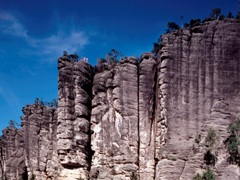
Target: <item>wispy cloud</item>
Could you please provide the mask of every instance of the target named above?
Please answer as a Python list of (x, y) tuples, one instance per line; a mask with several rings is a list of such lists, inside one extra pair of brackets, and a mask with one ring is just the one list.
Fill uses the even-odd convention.
[(0, 86), (0, 97), (2, 97), (13, 110), (14, 110), (17, 105), (19, 105), (19, 98), (12, 92), (8, 90), (7, 90)]
[(10, 14), (5, 12), (1, 12), (0, 15), (0, 28), (2, 32), (9, 35), (16, 36), (20, 37), (27, 38), (27, 32), (25, 28), (23, 26), (14, 16)]
[(77, 29), (60, 29), (55, 33), (43, 38), (37, 38), (31, 35), (29, 35), (28, 31), (22, 23), (15, 17), (12, 14), (4, 12), (0, 12), (0, 33), (2, 33), (9, 36), (18, 37), (23, 39), (31, 49), (31, 54), (38, 55), (36, 56), (45, 57), (41, 59), (43, 59), (50, 62), (54, 60), (56, 58), (56, 54), (60, 54), (65, 50), (71, 53), (74, 52), (72, 53), (80, 52), (88, 43), (89, 45), (89, 37), (90, 35), (85, 32), (85, 31)]

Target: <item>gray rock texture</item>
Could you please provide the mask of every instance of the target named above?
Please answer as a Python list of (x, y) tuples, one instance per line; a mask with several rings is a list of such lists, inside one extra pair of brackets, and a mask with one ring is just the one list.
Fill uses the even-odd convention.
[(10, 126), (4, 130), (3, 129), (3, 134), (1, 142), (1, 162), (2, 160), (1, 165), (2, 176), (8, 179), (19, 179), (23, 176), (25, 167), (26, 167), (24, 159), (24, 149), (22, 131), (14, 126), (14, 124), (10, 124)]
[(93, 132), (91, 139), (91, 143), (93, 152), (91, 172), (91, 178), (96, 179), (128, 179), (133, 171), (138, 171), (138, 144), (139, 140), (138, 123), (138, 63), (136, 58), (130, 57), (121, 60), (116, 66), (108, 67), (102, 72), (97, 72), (94, 77), (93, 86), (92, 114), (91, 119), (92, 124), (91, 129)]
[[(129, 179), (152, 180), (191, 180), (197, 173), (202, 174), (209, 166), (219, 180), (236, 180), (240, 178), (239, 166), (228, 162), (229, 155), (225, 146), (224, 142), (229, 135), (227, 128), (229, 124), (236, 121), (240, 114), (240, 23), (233, 19), (208, 21), (200, 25), (175, 31), (162, 35), (162, 46), (158, 53), (158, 59), (151, 53), (144, 53), (139, 59), (135, 57), (126, 57), (117, 62), (101, 62), (94, 68), (85, 61), (77, 61), (66, 55), (59, 58), (58, 63), (59, 76), (58, 81), (58, 109), (41, 105), (38, 101), (23, 108), (22, 127), (18, 129), (12, 126), (4, 130), (1, 138), (0, 155), (0, 176), (13, 180), (31, 179), (34, 175), (36, 180), (98, 180), (125, 180)], [(210, 135), (215, 138), (211, 141), (207, 140)], [(216, 157), (213, 162), (208, 159), (212, 156)]]
[(89, 176), (90, 164), (91, 157), (90, 140), (90, 130), (91, 104), (92, 88), (93, 70), (91, 66), (87, 63), (83, 61), (71, 61), (68, 57), (64, 56), (59, 58), (58, 63), (59, 74), (58, 99), (58, 107), (57, 144), (57, 151), (59, 159), (61, 166), (59, 167), (60, 171), (59, 179), (72, 179), (72, 180), (81, 178), (86, 180)]
[[(227, 179), (226, 174), (231, 174), (231, 179), (238, 179), (240, 174), (237, 166), (226, 164), (226, 151), (222, 142), (227, 136), (227, 128), (230, 122), (234, 121), (239, 117), (240, 109), (239, 93), (240, 85), (239, 81), (240, 65), (240, 24), (235, 21), (227, 20), (222, 21), (211, 21), (201, 25), (168, 34), (162, 36), (163, 47), (159, 53), (161, 62), (158, 67), (160, 73), (158, 77), (159, 87), (158, 91), (160, 103), (160, 114), (158, 120), (163, 121), (161, 139), (159, 149), (159, 160), (156, 167), (157, 168), (156, 179), (192, 179), (195, 174), (202, 171), (201, 167), (205, 169), (202, 164), (204, 155), (206, 149), (202, 150), (204, 145), (194, 143), (195, 138), (199, 135), (204, 139), (209, 128), (214, 129), (219, 137), (219, 142), (216, 143), (218, 147), (213, 150), (220, 155), (216, 155), (219, 160), (213, 168), (215, 173), (219, 179)], [(196, 148), (196, 152), (200, 151), (200, 154), (192, 151)], [(230, 171), (231, 168), (236, 169)]]
[(34, 105), (28, 105), (25, 107), (23, 109), (24, 116), (22, 118), (22, 125), (24, 145), (25, 158), (25, 162), (27, 169), (29, 178), (36, 176), (36, 179), (51, 179), (57, 176), (57, 167), (58, 169), (57, 163), (56, 144), (57, 116), (56, 112), (54, 108), (47, 107), (40, 105), (37, 100)]

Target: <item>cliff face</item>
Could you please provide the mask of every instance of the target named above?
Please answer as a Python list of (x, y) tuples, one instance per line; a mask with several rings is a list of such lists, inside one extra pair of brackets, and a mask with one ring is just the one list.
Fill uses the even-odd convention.
[[(218, 137), (218, 141), (212, 151), (216, 153), (218, 160), (214, 167), (215, 172), (219, 179), (238, 179), (239, 173), (238, 167), (233, 165), (227, 165), (227, 154), (223, 142), (228, 136), (227, 130), (228, 125), (239, 117), (239, 92), (240, 86), (239, 81), (240, 65), (240, 25), (236, 23), (228, 21), (212, 21), (201, 26), (197, 26), (191, 29), (164, 35), (162, 39), (163, 47), (159, 53), (161, 62), (158, 68), (160, 73), (159, 80), (159, 93), (163, 92), (166, 96), (161, 99), (165, 102), (159, 104), (166, 109), (163, 116), (167, 124), (167, 131), (165, 139), (166, 143), (162, 149), (161, 157), (157, 165), (157, 179), (190, 179), (197, 172), (201, 172), (201, 167), (205, 166), (203, 162), (204, 153), (210, 148), (204, 148), (204, 138), (210, 128), (214, 129)], [(202, 141), (198, 145), (194, 141), (198, 135), (202, 135)]]
[[(58, 106), (57, 110), (36, 104), (23, 108), (22, 128), (18, 130), (12, 127), (4, 131), (2, 139), (1, 174), (5, 173), (8, 179), (17, 179), (31, 178), (34, 174), (37, 179), (121, 179), (133, 179), (137, 177), (142, 180), (163, 179), (192, 179), (197, 173), (201, 173), (210, 167), (218, 179), (238, 179), (240, 175), (238, 166), (227, 161), (229, 155), (223, 142), (229, 135), (227, 128), (230, 123), (235, 122), (240, 112), (240, 24), (230, 19), (222, 21), (211, 21), (199, 26), (172, 32), (162, 36), (162, 47), (158, 54), (158, 60), (150, 53), (143, 54), (139, 60), (133, 57), (126, 57), (116, 64), (106, 63), (99, 65), (94, 69), (87, 63), (83, 61), (74, 62), (65, 56), (59, 58), (59, 83)], [(207, 145), (206, 138), (211, 130), (216, 136), (213, 145)], [(206, 158), (209, 153), (216, 157), (213, 164), (206, 162)]]
[(57, 137), (57, 151), (59, 159), (60, 164), (59, 169), (59, 175), (58, 179), (75, 179), (80, 178), (87, 179), (90, 168), (91, 157), (90, 138), (90, 126), (91, 108), (91, 93), (92, 85), (93, 71), (92, 67), (87, 63), (82, 61), (75, 62), (70, 60), (66, 57), (61, 57), (58, 62), (59, 76), (58, 112)]

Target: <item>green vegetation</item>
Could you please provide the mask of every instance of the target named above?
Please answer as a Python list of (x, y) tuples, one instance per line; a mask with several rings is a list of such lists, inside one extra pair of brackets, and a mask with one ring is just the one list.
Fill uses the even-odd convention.
[(218, 19), (219, 18), (221, 13), (221, 9), (219, 8), (215, 8), (215, 10), (214, 8), (210, 14), (210, 18), (214, 20), (214, 19)]
[(119, 60), (119, 59), (123, 57), (123, 54), (120, 52), (114, 49), (112, 49), (107, 53), (105, 58), (99, 58), (98, 63), (98, 64), (107, 63), (105, 62), (112, 64), (116, 64)]
[(230, 156), (228, 159), (229, 163), (238, 164), (236, 165), (240, 166), (240, 147), (239, 149), (240, 141), (240, 119), (238, 119), (237, 122), (233, 123), (231, 123), (227, 129), (227, 130), (230, 134), (224, 142), (225, 145)]
[(136, 172), (137, 171), (135, 171), (131, 173), (130, 180), (138, 180), (138, 176)]
[(8, 180), (8, 179), (5, 173), (1, 176), (1, 180)]
[(54, 108), (57, 108), (58, 104), (57, 100), (55, 99), (51, 100), (53, 101), (47, 102), (45, 100), (45, 103), (41, 97), (41, 99), (37, 98), (36, 97), (35, 104), (40, 104), (42, 106), (46, 106)]
[(24, 171), (22, 175), (22, 180), (28, 180), (28, 173), (26, 165), (24, 168)]
[(155, 57), (157, 58), (158, 53), (159, 51), (163, 46), (162, 42), (162, 38), (161, 35), (157, 42), (152, 43), (154, 44), (154, 46), (151, 52), (154, 53)]
[(107, 53), (105, 58), (100, 58), (98, 59), (98, 63), (95, 70), (98, 72), (101, 72), (105, 70), (105, 69), (109, 69), (110, 67), (114, 67), (119, 61), (123, 56), (124, 55), (120, 52), (114, 49), (111, 50)]
[(171, 32), (175, 30), (179, 30), (180, 29), (179, 25), (178, 25), (174, 22), (168, 22), (167, 28), (168, 27), (166, 30), (166, 34), (167, 33)]
[(173, 156), (169, 158), (171, 159), (169, 160), (175, 161), (178, 159), (174, 156)]
[(211, 151), (212, 150), (207, 150), (207, 151), (204, 155), (204, 160), (205, 164), (209, 165), (213, 165), (214, 166), (216, 164), (217, 158)]
[(36, 175), (34, 173), (33, 175), (32, 173), (31, 180), (35, 180), (36, 179)]
[(198, 173), (197, 174), (193, 179), (194, 180), (215, 180), (215, 176), (212, 170), (208, 167), (206, 171), (201, 175)]
[(212, 146), (216, 143), (217, 137), (216, 131), (214, 129), (210, 128), (208, 131), (208, 133), (206, 137), (205, 138), (205, 146), (210, 147), (214, 147)]
[(69, 58), (70, 60), (77, 61), (79, 59), (79, 55), (78, 57), (77, 53), (72, 54), (68, 55), (67, 51), (63, 51), (63, 56)]
[(201, 135), (199, 134), (197, 134), (194, 140), (196, 144), (197, 143), (200, 143), (201, 139)]
[(191, 19), (190, 22), (190, 27), (193, 27), (201, 24), (201, 20), (199, 19)]

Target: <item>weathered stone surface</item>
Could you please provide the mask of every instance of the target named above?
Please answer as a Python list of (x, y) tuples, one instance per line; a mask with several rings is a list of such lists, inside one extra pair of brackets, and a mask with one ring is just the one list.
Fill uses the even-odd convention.
[(24, 150), (22, 134), (23, 132), (19, 129), (15, 128), (14, 124), (10, 124), (10, 125), (7, 129), (3, 130), (3, 135), (1, 139), (1, 160), (2, 158), (1, 164), (1, 168), (2, 176), (6, 178), (11, 180), (16, 179), (22, 179), (22, 177), (24, 173), (25, 167), (24, 155)]
[[(94, 72), (92, 66), (85, 62), (72, 60), (66, 55), (59, 58), (58, 109), (42, 106), (37, 102), (33, 105), (27, 105), (23, 110), (22, 126), (19, 130), (11, 126), (3, 131), (0, 162), (0, 176), (6, 175), (9, 180), (32, 178), (35, 174), (37, 180), (49, 180), (106, 179), (122, 180), (129, 179), (135, 174), (140, 180), (173, 180), (177, 179), (186, 180), (191, 179), (198, 173), (204, 172), (208, 166), (213, 170), (217, 178), (221, 180), (232, 179), (239, 179), (240, 174), (239, 167), (227, 161), (229, 155), (223, 142), (228, 136), (227, 127), (231, 122), (235, 122), (240, 113), (240, 23), (233, 19), (228, 19), (221, 21), (217, 20), (204, 23), (204, 24), (162, 35), (162, 47), (157, 61), (152, 53), (144, 53), (140, 59), (129, 57), (122, 59), (119, 63), (111, 62), (103, 62), (97, 65)], [(213, 144), (205, 141), (211, 129), (217, 134)], [(214, 164), (209, 164), (205, 158), (210, 153), (217, 158)]]
[(93, 132), (91, 139), (91, 143), (93, 152), (91, 172), (91, 178), (96, 179), (129, 179), (131, 173), (137, 171), (138, 171), (138, 143), (139, 139), (138, 128), (138, 63), (136, 58), (130, 57), (123, 59), (114, 67), (99, 73), (94, 76), (93, 88), (92, 113), (91, 120), (92, 124), (91, 128)]
[(55, 109), (41, 105), (37, 102), (34, 103), (36, 104), (24, 106), (23, 111), (24, 115), (22, 119), (22, 124), (24, 143), (24, 149), (26, 154), (25, 157), (25, 161), (29, 177), (36, 176), (37, 180), (39, 179), (56, 178), (57, 172), (57, 166), (56, 141), (57, 118)]
[[(227, 156), (222, 142), (227, 135), (227, 128), (230, 122), (234, 121), (240, 112), (239, 108), (239, 95), (240, 83), (239, 85), (240, 61), (240, 30), (240, 24), (235, 21), (227, 20), (223, 21), (212, 21), (200, 26), (164, 35), (163, 36), (163, 47), (160, 52), (161, 56), (161, 62), (158, 68), (160, 73), (158, 77), (159, 87), (159, 122), (158, 128), (163, 130), (155, 130), (158, 132), (163, 132), (156, 136), (159, 150), (158, 156), (160, 157), (156, 168), (156, 179), (191, 179), (200, 169), (206, 149), (193, 143), (195, 138), (199, 133), (203, 138), (207, 135), (207, 130), (211, 127), (215, 130), (220, 137), (219, 146), (216, 151), (221, 154), (217, 157), (221, 159)], [(229, 174), (229, 166), (225, 158), (224, 161), (219, 160), (213, 170), (220, 179), (225, 179), (227, 174)], [(232, 170), (236, 173), (231, 173), (231, 179), (238, 178), (240, 172)], [(199, 153), (193, 153), (193, 146)], [(223, 109), (226, 106), (228, 110)]]
[(60, 175), (59, 179), (75, 179), (82, 178), (87, 179), (89, 175), (90, 163), (91, 158), (90, 139), (90, 127), (91, 105), (91, 94), (92, 86), (93, 70), (91, 66), (87, 63), (83, 61), (77, 61), (77, 62), (70, 60), (68, 57), (64, 56), (59, 58), (58, 64), (59, 66), (59, 84), (58, 115), (57, 138), (57, 151), (61, 166), (60, 169)]
[(139, 132), (139, 178), (147, 180), (154, 179), (155, 169), (155, 155), (154, 151), (155, 147), (155, 103), (156, 79), (156, 75), (157, 63), (155, 58), (153, 54), (150, 53), (146, 53), (141, 56), (141, 61), (139, 65), (139, 98), (138, 96), (139, 102), (138, 104), (139, 108), (139, 126), (138, 130)]

